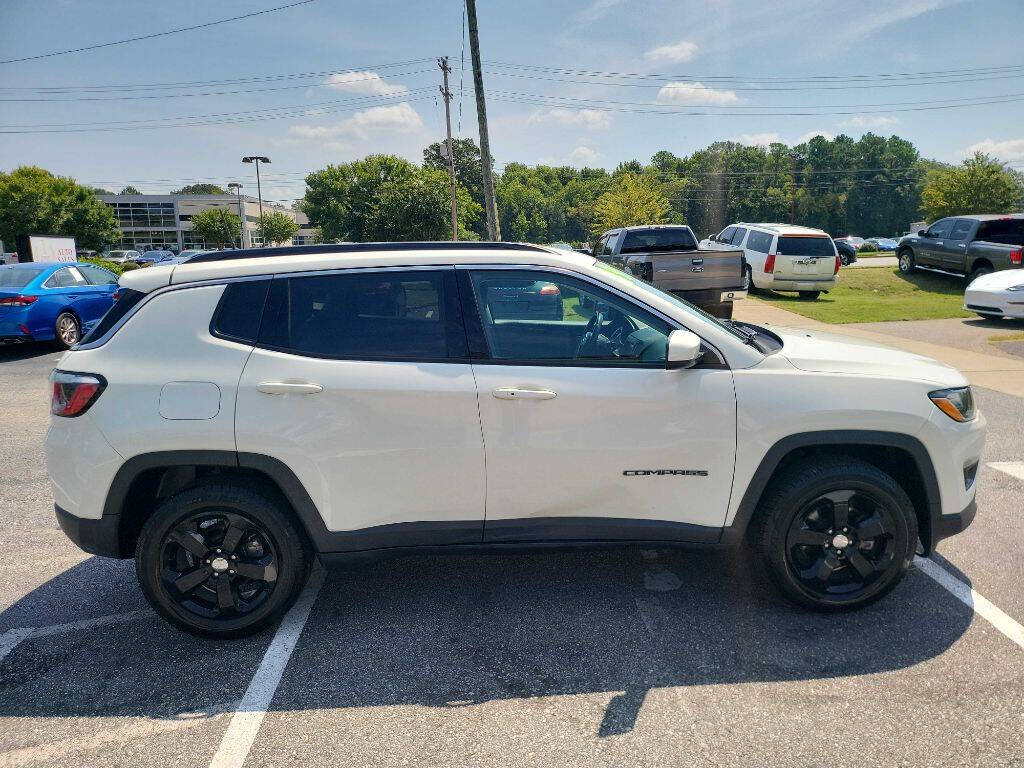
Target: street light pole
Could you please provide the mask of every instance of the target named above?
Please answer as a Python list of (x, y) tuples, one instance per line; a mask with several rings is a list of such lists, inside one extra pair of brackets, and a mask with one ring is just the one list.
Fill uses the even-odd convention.
[(269, 158), (264, 156), (249, 156), (241, 158), (243, 163), (254, 163), (256, 167), (256, 171), (258, 194), (260, 217), (260, 230), (262, 243), (261, 247), (266, 247), (266, 241), (264, 235), (264, 224), (262, 198), (260, 181), (259, 166), (261, 162), (267, 164), (271, 162)]
[(245, 217), (242, 199), (241, 190), (243, 187), (242, 183), (232, 182), (227, 185), (229, 190), (234, 190), (237, 194), (240, 223), (240, 248), (245, 248)]

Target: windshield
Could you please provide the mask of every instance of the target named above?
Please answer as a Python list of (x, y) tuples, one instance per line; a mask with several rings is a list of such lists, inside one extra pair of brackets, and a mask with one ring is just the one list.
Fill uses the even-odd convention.
[(716, 318), (698, 307), (676, 296), (661, 290), (648, 283), (637, 278), (608, 263), (596, 259), (593, 265), (604, 271), (607, 275), (617, 281), (628, 283), (651, 295), (669, 302), (693, 317), (715, 325), (742, 341), (748, 340), (748, 334), (740, 331), (732, 324)]
[(28, 268), (12, 266), (0, 266), (0, 288), (21, 288), (25, 286), (37, 276), (44, 271), (45, 268)]

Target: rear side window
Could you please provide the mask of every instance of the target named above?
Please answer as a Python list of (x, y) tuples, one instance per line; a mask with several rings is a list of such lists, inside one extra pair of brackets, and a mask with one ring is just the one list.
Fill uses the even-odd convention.
[(446, 305), (442, 271), (418, 271), (404, 272), (374, 272), (274, 279), (270, 290), (259, 339), (260, 345), (301, 355), (344, 359), (443, 360), (448, 357), (448, 335), (446, 321), (452, 308)]
[(117, 293), (118, 298), (112, 307), (107, 311), (96, 325), (86, 334), (81, 343), (88, 344), (97, 340), (103, 336), (113, 327), (147, 295), (143, 292), (124, 288), (120, 288)]
[(957, 219), (949, 235), (949, 239), (954, 240), (964, 240), (968, 235), (972, 227), (973, 223), (970, 219)]
[(51, 288), (60, 288), (84, 286), (88, 284), (82, 273), (75, 267), (66, 267), (57, 271), (45, 282), (44, 287)]
[(777, 251), (778, 255), (829, 257), (835, 257), (833, 246), (830, 238), (826, 237), (779, 237)]
[(763, 253), (768, 253), (771, 247), (773, 236), (772, 234), (751, 230), (746, 247), (752, 250)]
[(656, 251), (692, 250), (697, 248), (696, 240), (689, 229), (684, 227), (666, 228), (644, 230), (635, 230), (627, 232), (620, 254)]
[(219, 302), (211, 323), (211, 333), (216, 336), (254, 345), (258, 337), (261, 319), (267, 294), (271, 281), (267, 279), (236, 282), (228, 284)]
[(982, 222), (975, 239), (989, 242), (1020, 246), (1024, 244), (1024, 219), (999, 219)]

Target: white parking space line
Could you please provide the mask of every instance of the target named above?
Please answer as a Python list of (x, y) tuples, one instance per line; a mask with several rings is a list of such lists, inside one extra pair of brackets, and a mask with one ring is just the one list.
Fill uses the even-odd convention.
[(285, 616), (277, 630), (256, 673), (250, 683), (210, 764), (210, 768), (241, 768), (250, 750), (281, 679), (289, 659), (296, 646), (325, 577), (325, 572), (319, 565), (311, 575), (309, 581), (295, 604)]
[(1024, 462), (988, 462), (987, 466), (1009, 475), (1017, 479), (1024, 481)]
[(23, 627), (12, 629), (0, 635), (0, 662), (23, 641), (31, 637), (44, 637), (130, 621), (146, 617), (155, 617), (151, 610), (140, 610), (124, 613), (107, 615), (63, 624), (51, 625), (40, 627)]
[(1024, 650), (1024, 627), (964, 582), (954, 576), (932, 560), (916, 556), (914, 561), (917, 568), (930, 577), (961, 601), (992, 624), (1001, 633)]

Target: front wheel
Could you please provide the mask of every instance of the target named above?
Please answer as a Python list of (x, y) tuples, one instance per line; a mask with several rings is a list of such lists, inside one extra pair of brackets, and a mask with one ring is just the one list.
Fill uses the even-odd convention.
[(899, 252), (898, 257), (898, 267), (901, 273), (908, 274), (915, 270), (915, 262), (913, 254), (909, 249), (904, 249)]
[(313, 560), (295, 524), (270, 494), (229, 484), (207, 484), (187, 489), (166, 500), (150, 517), (142, 528), (136, 548), (136, 573), (143, 591), (153, 608), (170, 623), (192, 634), (213, 638), (239, 637), (254, 634), (281, 618), (296, 599), (307, 578)]
[(61, 312), (57, 317), (55, 323), (55, 344), (62, 349), (68, 349), (78, 343), (81, 338), (81, 327), (77, 318), (70, 312)]
[(871, 464), (855, 458), (838, 456), (791, 467), (775, 480), (759, 506), (760, 526), (757, 542), (762, 560), (779, 589), (792, 601), (817, 610), (834, 611), (861, 608), (883, 597), (901, 581), (913, 560), (918, 536), (916, 516), (910, 499), (892, 477)]

